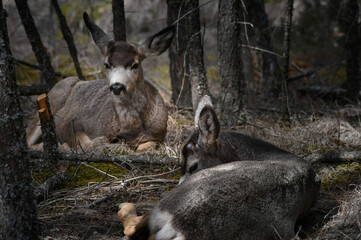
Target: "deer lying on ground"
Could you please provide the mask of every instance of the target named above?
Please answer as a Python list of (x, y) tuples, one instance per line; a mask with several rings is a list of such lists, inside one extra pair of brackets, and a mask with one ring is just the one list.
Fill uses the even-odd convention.
[[(278, 239), (290, 240), (295, 236), (296, 224), (308, 211), (317, 197), (319, 188), (319, 180), (309, 163), (301, 159), (289, 160), (281, 157), (277, 160), (261, 161), (239, 161), (223, 164), (196, 172), (190, 176), (158, 202), (151, 212), (143, 217), (137, 217), (136, 213), (129, 213), (129, 204), (123, 204), (118, 214), (124, 225), (125, 233), (133, 239), (139, 234), (144, 237), (144, 232), (153, 239), (160, 240), (176, 239), (181, 240), (190, 239), (205, 240), (211, 239), (244, 240), (255, 239), (259, 240)], [(122, 209), (123, 205), (128, 208)]]
[(201, 100), (198, 105), (195, 116), (195, 128), (192, 134), (184, 143), (181, 148), (181, 174), (180, 183), (192, 174), (203, 169), (229, 162), (250, 160), (255, 161), (266, 161), (276, 159), (292, 160), (300, 158), (271, 144), (255, 138), (233, 131), (220, 131), (220, 125), (217, 117), (209, 97), (206, 95)]
[[(143, 151), (163, 141), (166, 133), (168, 113), (162, 98), (158, 92), (148, 81), (144, 80), (141, 63), (147, 56), (157, 56), (166, 50), (171, 44), (174, 34), (174, 26), (168, 27), (156, 34), (138, 43), (131, 44), (113, 41), (94, 23), (89, 18), (84, 12), (84, 21), (96, 44), (105, 56), (104, 61), (107, 80), (81, 81), (76, 78), (68, 78), (61, 81), (54, 86), (49, 93), (49, 101), (54, 117), (58, 140), (72, 147), (80, 146), (85, 147), (90, 144), (92, 140), (98, 137), (105, 137), (109, 141), (121, 139), (131, 146), (136, 147), (138, 151)], [(30, 147), (40, 143), (42, 135), (37, 114), (27, 129), (27, 140)]]
[[(217, 118), (208, 97), (204, 97), (201, 101), (196, 112), (195, 120), (196, 124), (195, 131), (182, 147), (182, 177), (178, 186), (170, 192), (147, 214), (143, 218), (136, 216), (135, 208), (130, 207), (129, 203), (120, 205), (119, 217), (127, 230), (126, 235), (132, 236), (149, 231), (150, 239), (259, 239), (292, 239), (295, 234), (296, 222), (304, 217), (317, 198), (320, 185), (319, 179), (308, 162), (268, 143), (234, 132), (221, 132)], [(127, 209), (133, 209), (132, 213)]]

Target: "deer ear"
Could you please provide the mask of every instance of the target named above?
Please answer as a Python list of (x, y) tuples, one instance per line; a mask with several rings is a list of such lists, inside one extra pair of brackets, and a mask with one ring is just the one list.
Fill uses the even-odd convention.
[(99, 48), (102, 52), (104, 55), (106, 52), (108, 43), (111, 41), (107, 34), (91, 20), (86, 12), (84, 12), (83, 15), (83, 19), (92, 36), (94, 41)]
[(199, 130), (199, 134), (198, 143), (204, 146), (214, 146), (216, 143), (220, 129), (220, 125), (213, 107), (212, 107), (208, 105), (204, 106), (200, 113), (199, 118), (198, 126)]
[(159, 55), (165, 51), (170, 45), (173, 39), (175, 32), (175, 26), (172, 25), (149, 37), (137, 43), (138, 47), (141, 51), (145, 58), (146, 57), (151, 56), (155, 56)]
[(198, 103), (197, 108), (195, 114), (195, 119), (194, 117), (195, 125), (195, 129), (198, 129), (199, 127), (199, 117), (201, 112), (205, 106), (211, 106), (209, 107), (213, 108), (212, 102), (210, 97), (208, 95), (204, 95)]

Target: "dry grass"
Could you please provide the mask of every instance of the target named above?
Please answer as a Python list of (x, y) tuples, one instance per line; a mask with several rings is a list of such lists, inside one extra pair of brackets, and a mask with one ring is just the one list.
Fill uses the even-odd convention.
[(361, 239), (361, 186), (358, 187), (346, 195), (345, 199), (342, 201), (337, 214), (333, 216), (331, 220), (323, 226), (319, 234), (315, 239), (348, 239), (352, 240), (357, 239)]

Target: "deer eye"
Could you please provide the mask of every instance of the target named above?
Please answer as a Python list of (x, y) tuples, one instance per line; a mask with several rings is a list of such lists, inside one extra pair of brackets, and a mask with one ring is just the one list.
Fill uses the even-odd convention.
[(197, 170), (198, 168), (198, 163), (196, 163), (192, 165), (189, 169), (189, 173), (191, 174)]
[(131, 70), (135, 70), (138, 69), (139, 65), (138, 63), (134, 63), (131, 67)]
[(104, 63), (104, 67), (107, 69), (110, 69), (110, 64), (108, 63)]

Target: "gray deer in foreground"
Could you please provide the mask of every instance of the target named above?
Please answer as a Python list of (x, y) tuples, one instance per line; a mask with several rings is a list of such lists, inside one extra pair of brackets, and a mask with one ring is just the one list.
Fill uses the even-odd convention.
[(145, 219), (151, 236), (157, 240), (175, 239), (179, 240), (192, 239), (203, 240), (210, 239), (245, 240), (254, 239), (261, 240), (278, 239), (291, 240), (295, 235), (297, 221), (303, 218), (315, 201), (318, 194), (320, 184), (319, 179), (308, 163), (301, 159), (288, 160), (280, 155), (279, 159), (264, 161), (239, 161), (223, 164), (196, 172), (190, 176), (158, 202)]
[(255, 138), (233, 131), (220, 131), (220, 125), (209, 96), (205, 95), (200, 101), (197, 108), (195, 116), (195, 129), (188, 139), (184, 143), (181, 148), (181, 176), (180, 183), (192, 174), (203, 169), (230, 162), (251, 160), (254, 161), (265, 161), (277, 159), (292, 160), (298, 160), (300, 158), (271, 144)]
[(152, 239), (161, 240), (175, 239), (179, 240), (192, 239), (248, 239), (266, 240), (271, 239), (292, 239), (295, 235), (295, 229), (297, 222), (305, 216), (317, 198), (319, 192), (320, 180), (308, 162), (268, 143), (234, 132), (220, 132), (219, 123), (208, 97), (204, 97), (201, 101), (197, 110), (195, 120), (196, 124), (195, 131), (192, 135), (183, 145), (181, 153), (183, 162), (182, 169), (182, 178), (179, 185), (158, 202), (151, 212), (142, 218), (130, 214), (121, 207), (129, 204), (120, 204), (119, 216), (132, 239), (137, 239), (139, 233), (144, 233)]
[[(143, 151), (163, 141), (166, 133), (168, 114), (165, 104), (160, 94), (148, 81), (144, 80), (141, 63), (147, 56), (156, 56), (164, 52), (170, 45), (173, 39), (175, 28), (171, 26), (140, 42), (131, 44), (123, 42), (116, 42), (112, 40), (94, 23), (90, 19), (84, 11), (83, 19), (95, 42), (104, 55), (104, 65), (106, 73), (106, 80), (82, 81), (74, 77), (65, 79), (56, 84), (48, 94), (51, 108), (54, 115), (57, 136), (59, 141), (66, 144), (70, 147), (75, 147), (79, 144), (82, 148), (88, 146), (96, 137), (104, 137), (109, 141), (123, 140), (138, 151)], [(27, 129), (27, 140), (30, 147), (39, 145), (43, 139), (39, 123), (39, 118), (37, 114)]]

